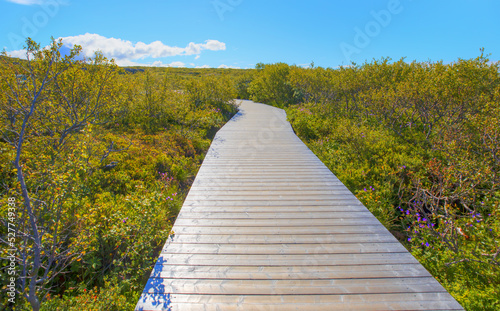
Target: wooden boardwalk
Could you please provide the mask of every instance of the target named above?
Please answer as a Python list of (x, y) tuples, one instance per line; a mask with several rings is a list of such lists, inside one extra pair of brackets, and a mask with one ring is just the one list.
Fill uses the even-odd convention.
[(168, 240), (156, 264), (135, 310), (464, 310), (447, 292), (300, 140), (294, 133), (283, 110), (247, 101), (241, 101), (240, 112), (218, 132), (194, 182), (173, 228), (174, 233)]

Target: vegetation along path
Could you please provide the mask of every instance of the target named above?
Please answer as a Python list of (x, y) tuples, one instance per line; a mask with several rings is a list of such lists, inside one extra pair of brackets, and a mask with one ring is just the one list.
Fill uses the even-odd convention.
[(240, 101), (240, 112), (218, 132), (185, 201), (168, 240), (155, 266), (137, 306), (137, 310), (430, 310), (463, 310), (448, 293), (300, 140), (294, 133), (283, 110), (249, 101)]

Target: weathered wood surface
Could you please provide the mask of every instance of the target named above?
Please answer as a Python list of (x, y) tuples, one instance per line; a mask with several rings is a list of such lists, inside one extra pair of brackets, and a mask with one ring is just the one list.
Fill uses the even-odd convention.
[(135, 310), (464, 310), (446, 291), (294, 134), (283, 110), (247, 101), (240, 101), (240, 112), (218, 132), (188, 195), (166, 244), (155, 266)]

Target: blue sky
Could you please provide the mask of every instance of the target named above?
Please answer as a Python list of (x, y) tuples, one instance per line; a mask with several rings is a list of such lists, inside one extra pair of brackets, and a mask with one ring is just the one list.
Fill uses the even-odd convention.
[(500, 0), (468, 0), (441, 1), (419, 0), (352, 0), (348, 1), (320, 0), (283, 1), (277, 0), (156, 0), (129, 1), (124, 0), (0, 0), (0, 48), (5, 48), (13, 57), (22, 55), (23, 39), (28, 36), (45, 45), (49, 43), (51, 36), (62, 38), (66, 45), (79, 44), (84, 46), (86, 55), (91, 55), (96, 48), (122, 65), (253, 68), (257, 62), (269, 63), (282, 62), (306, 66), (313, 61), (317, 66), (332, 67), (384, 57), (390, 57), (395, 60), (405, 56), (407, 60), (452, 62), (460, 58), (473, 58), (480, 54), (479, 49), (483, 46), (494, 62), (500, 60)]

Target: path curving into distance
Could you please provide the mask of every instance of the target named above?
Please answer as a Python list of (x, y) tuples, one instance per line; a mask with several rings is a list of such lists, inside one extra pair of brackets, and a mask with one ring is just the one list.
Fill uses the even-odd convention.
[(136, 310), (381, 310), (464, 310), (451, 296), (325, 166), (294, 133), (283, 110), (249, 101), (239, 101), (240, 111), (216, 135), (173, 227), (174, 234), (170, 236), (163, 249), (137, 305)]

